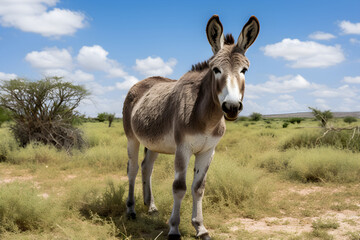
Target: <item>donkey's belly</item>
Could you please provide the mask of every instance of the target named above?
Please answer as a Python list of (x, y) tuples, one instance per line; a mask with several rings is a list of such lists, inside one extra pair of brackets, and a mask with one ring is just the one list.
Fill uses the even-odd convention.
[(155, 140), (153, 139), (142, 138), (138, 138), (141, 144), (142, 144), (147, 148), (155, 152), (169, 154), (175, 154), (176, 149), (176, 145), (174, 137), (175, 136), (171, 133), (169, 133)]
[[(210, 149), (216, 146), (221, 138), (222, 137), (218, 137), (206, 134), (198, 134), (194, 135), (189, 135), (185, 136), (183, 144), (187, 145), (191, 150), (194, 154), (208, 151)], [(176, 150), (176, 145), (175, 140), (173, 134), (170, 133), (157, 140), (152, 141), (145, 139), (139, 139), (142, 144), (149, 149), (155, 152), (169, 154), (175, 154)]]

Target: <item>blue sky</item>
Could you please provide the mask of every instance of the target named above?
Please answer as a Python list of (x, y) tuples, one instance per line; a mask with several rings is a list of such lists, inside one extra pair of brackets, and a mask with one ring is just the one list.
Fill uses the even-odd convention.
[(225, 33), (232, 33), (237, 38), (243, 26), (252, 14), (259, 19), (261, 27), (259, 37), (246, 53), (251, 63), (250, 69), (246, 74), (246, 86), (243, 116), (256, 111), (264, 114), (308, 111), (308, 106), (335, 111), (360, 111), (360, 1), (225, 1), (148, 1), (22, 0), (0, 0), (0, 79), (10, 79), (16, 77), (23, 77), (34, 80), (53, 75), (62, 76), (67, 80), (83, 85), (92, 92), (92, 96), (80, 106), (79, 110), (87, 115), (95, 116), (100, 112), (111, 112), (120, 117), (124, 98), (131, 85), (148, 76), (160, 75), (176, 79), (190, 69), (192, 64), (208, 59), (213, 54), (205, 33), (206, 22), (214, 14), (218, 14), (223, 25)]

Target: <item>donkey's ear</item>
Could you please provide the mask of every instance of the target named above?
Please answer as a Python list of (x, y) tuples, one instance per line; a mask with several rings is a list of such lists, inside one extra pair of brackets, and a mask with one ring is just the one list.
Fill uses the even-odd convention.
[(249, 20), (244, 26), (238, 38), (237, 46), (245, 53), (248, 48), (253, 44), (257, 37), (259, 33), (260, 27), (259, 21), (258, 20), (255, 16), (251, 16)]
[(212, 48), (213, 53), (215, 54), (223, 47), (224, 43), (223, 27), (219, 19), (218, 15), (213, 15), (210, 19), (207, 24), (206, 31), (207, 37), (210, 44)]

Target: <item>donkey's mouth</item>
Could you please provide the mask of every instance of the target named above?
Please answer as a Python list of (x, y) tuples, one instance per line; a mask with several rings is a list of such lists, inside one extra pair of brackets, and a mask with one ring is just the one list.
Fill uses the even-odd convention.
[(238, 116), (238, 112), (234, 113), (232, 112), (230, 113), (224, 113), (224, 116), (227, 121), (234, 121), (236, 120)]

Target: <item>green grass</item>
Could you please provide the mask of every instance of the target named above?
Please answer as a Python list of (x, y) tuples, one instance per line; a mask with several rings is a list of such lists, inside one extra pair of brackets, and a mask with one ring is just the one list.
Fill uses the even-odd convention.
[[(125, 203), (127, 195), (127, 185), (126, 168), (127, 162), (126, 141), (121, 122), (116, 121), (110, 129), (107, 123), (86, 123), (80, 126), (87, 141), (87, 148), (73, 151), (69, 154), (51, 147), (37, 144), (31, 144), (25, 148), (19, 148), (4, 124), (0, 131), (0, 186), (0, 238), (5, 239), (156, 239), (164, 239), (168, 231), (168, 222), (172, 208), (172, 182), (174, 178), (174, 157), (170, 155), (159, 155), (155, 165), (152, 179), (155, 202), (160, 212), (154, 215), (148, 215), (147, 208), (143, 205), (140, 170), (135, 186), (137, 221), (127, 221)], [(214, 239), (315, 239), (337, 239), (327, 232), (336, 227), (341, 228), (341, 222), (335, 219), (319, 218), (309, 223), (314, 228), (311, 232), (299, 234), (280, 232), (247, 231), (242, 228), (234, 232), (231, 229), (233, 219), (242, 218), (250, 218), (259, 221), (264, 217), (280, 217), (312, 218), (320, 216), (329, 211), (358, 211), (360, 168), (359, 153), (332, 145), (313, 144), (319, 134), (316, 122), (306, 118), (299, 124), (289, 124), (287, 128), (282, 128), (283, 120), (275, 119), (255, 122), (244, 119), (234, 123), (227, 123), (227, 133), (216, 148), (215, 157), (209, 169), (203, 202), (204, 222)], [(191, 224), (192, 203), (191, 188), (193, 173), (194, 157), (190, 161), (187, 178), (187, 192), (182, 204), (180, 230), (185, 239), (194, 239), (195, 232)], [(313, 188), (322, 190), (304, 194), (296, 192)], [(335, 119), (332, 123), (341, 126), (348, 126), (340, 120)], [(357, 232), (348, 233), (349, 239), (356, 239)], [(144, 152), (140, 149), (140, 163)], [(354, 228), (360, 227), (355, 221)]]

